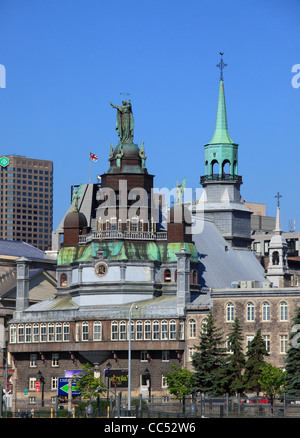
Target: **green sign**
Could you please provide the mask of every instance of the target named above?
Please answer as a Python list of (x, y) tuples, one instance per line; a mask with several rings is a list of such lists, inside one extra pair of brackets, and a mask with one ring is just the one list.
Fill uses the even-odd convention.
[(28, 395), (28, 389), (24, 389), (24, 394), (27, 395)]
[(6, 157), (4, 156), (0, 158), (0, 165), (3, 167), (7, 167), (9, 164), (9, 159)]

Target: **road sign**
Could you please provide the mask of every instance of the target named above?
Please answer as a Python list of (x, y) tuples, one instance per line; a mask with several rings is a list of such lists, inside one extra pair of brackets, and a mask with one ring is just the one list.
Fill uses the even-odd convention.
[(24, 394), (27, 395), (28, 395), (28, 389), (24, 389)]
[(41, 391), (40, 390), (40, 383), (39, 382), (35, 382), (36, 393), (37, 392)]
[[(62, 378), (58, 378), (58, 390), (57, 395), (63, 395), (68, 396), (69, 384), (70, 377), (64, 377)], [(76, 391), (75, 389), (76, 385), (76, 381), (72, 379), (72, 395), (74, 396), (81, 395), (81, 391)]]

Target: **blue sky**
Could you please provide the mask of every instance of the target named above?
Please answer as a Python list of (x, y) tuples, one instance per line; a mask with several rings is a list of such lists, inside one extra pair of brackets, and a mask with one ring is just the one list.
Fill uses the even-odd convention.
[(134, 142), (140, 145), (144, 140), (148, 171), (155, 175), (155, 187), (171, 189), (187, 175), (187, 187), (200, 188), (199, 178), (204, 172), (204, 144), (211, 139), (214, 128), (218, 92), (219, 72), (216, 66), (220, 59), (219, 52), (224, 51), (224, 80), (230, 137), (239, 145), (239, 173), (243, 176), (242, 195), (249, 202), (265, 203), (270, 216), (276, 215), (276, 192), (281, 192), (282, 227), (287, 231), (290, 220), (296, 220), (296, 230), (300, 231), (300, 204), (298, 200), (298, 175), (300, 152), (300, 88), (292, 87), (292, 66), (300, 63), (299, 37), (300, 19), (300, 0), (153, 0), (149, 2), (141, 0), (0, 0), (0, 62), (6, 69), (6, 88), (0, 88), (0, 155), (13, 154), (54, 161), (54, 229), (58, 225), (70, 202), (70, 185), (87, 183), (89, 178), (89, 150), (98, 155), (99, 161), (91, 165), (92, 182), (96, 182), (96, 176), (107, 171), (110, 142), (116, 147), (118, 139), (115, 129), (116, 112), (108, 103), (120, 104), (124, 93), (130, 93), (135, 121)]

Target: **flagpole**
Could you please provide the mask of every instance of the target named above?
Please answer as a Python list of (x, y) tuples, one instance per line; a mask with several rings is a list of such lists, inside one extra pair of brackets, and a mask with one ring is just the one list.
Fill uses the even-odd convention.
[(89, 185), (91, 182), (91, 153), (89, 150)]

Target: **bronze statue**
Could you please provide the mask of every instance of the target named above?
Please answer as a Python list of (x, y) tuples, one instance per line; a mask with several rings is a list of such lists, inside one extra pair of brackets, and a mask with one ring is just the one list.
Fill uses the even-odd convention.
[(117, 114), (116, 129), (121, 143), (125, 143), (132, 142), (133, 140), (134, 120), (133, 116), (132, 111), (131, 101), (122, 100), (122, 106), (118, 106), (114, 105), (110, 102), (111, 106), (117, 110)]

